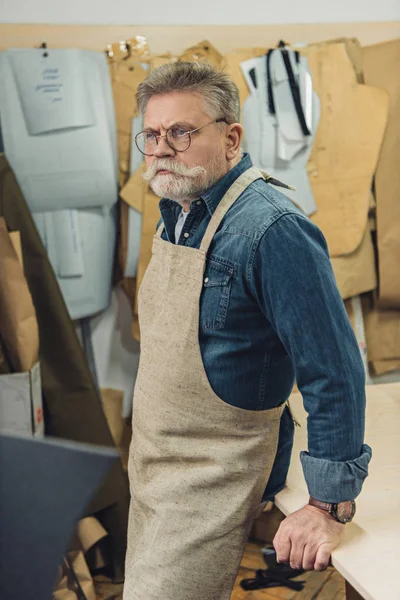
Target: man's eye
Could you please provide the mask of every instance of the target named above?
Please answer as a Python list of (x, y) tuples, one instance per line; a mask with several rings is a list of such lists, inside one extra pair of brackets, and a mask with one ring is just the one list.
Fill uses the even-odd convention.
[(180, 127), (175, 127), (170, 130), (170, 134), (172, 138), (173, 139), (177, 140), (180, 139), (185, 138), (188, 134), (187, 130)]
[(155, 141), (156, 139), (156, 137), (154, 133), (150, 132), (144, 132), (144, 138), (146, 142), (150, 142), (150, 143)]

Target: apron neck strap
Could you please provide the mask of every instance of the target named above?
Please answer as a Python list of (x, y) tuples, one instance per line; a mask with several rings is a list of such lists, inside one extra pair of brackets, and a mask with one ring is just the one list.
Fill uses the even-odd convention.
[(201, 249), (206, 255), (215, 234), (225, 215), (246, 188), (254, 181), (264, 177), (261, 171), (255, 167), (251, 167), (239, 176), (228, 190), (219, 203), (211, 219), (203, 238), (200, 247), (200, 251)]
[(162, 221), (158, 229), (157, 228), (156, 236), (157, 238), (161, 238), (161, 236), (164, 230), (165, 226), (164, 227), (164, 222)]

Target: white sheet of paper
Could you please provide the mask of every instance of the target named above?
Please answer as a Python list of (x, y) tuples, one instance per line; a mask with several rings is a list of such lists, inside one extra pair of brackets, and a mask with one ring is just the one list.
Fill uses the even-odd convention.
[(82, 237), (80, 229), (80, 224), (79, 211), (69, 209), (62, 211), (56, 211), (48, 214), (52, 217), (54, 236), (57, 243), (58, 255), (57, 275), (61, 278), (70, 277), (82, 277), (85, 273), (82, 245)]
[(1, 389), (0, 394), (0, 431), (4, 431), (19, 434), (31, 434), (31, 420), (32, 422), (29, 388), (29, 374), (26, 374), (26, 383), (20, 382), (20, 378), (8, 376), (0, 378)]
[[(111, 290), (112, 272), (115, 248), (117, 226), (116, 209), (99, 208), (86, 210), (37, 213), (33, 215), (35, 222), (42, 239), (46, 241), (46, 247), (49, 259), (57, 278), (62, 293), (71, 317), (74, 320), (99, 313), (108, 306)], [(72, 224), (79, 236), (75, 241), (78, 247), (76, 252), (68, 252), (68, 246), (73, 235), (71, 228)], [(69, 222), (72, 216), (67, 213), (72, 213), (73, 223)]]
[[(11, 50), (0, 53), (0, 77), (4, 85), (0, 86), (0, 111), (2, 118), (4, 145), (10, 163), (15, 173), (25, 197), (32, 212), (42, 212), (72, 208), (84, 208), (100, 206), (112, 206), (117, 200), (117, 165), (115, 120), (110, 79), (105, 54), (98, 52), (79, 51), (81, 60), (94, 109), (95, 125), (91, 127), (78, 128), (32, 136), (28, 134), (11, 63)], [(53, 52), (70, 52), (67, 50), (54, 50)], [(38, 52), (33, 49), (28, 52)]]
[[(117, 222), (116, 207), (81, 210), (77, 211), (79, 218), (79, 228), (81, 233), (83, 261), (85, 268), (83, 276), (67, 277), (58, 277), (58, 282), (72, 319), (77, 319), (96, 314), (106, 309), (110, 301), (117, 228)], [(60, 244), (56, 250), (60, 250)], [(58, 255), (58, 266), (60, 260)]]
[(91, 126), (95, 125), (95, 116), (89, 87), (80, 51), (76, 50), (60, 51), (56, 50), (27, 49), (23, 50), (11, 50), (9, 55), (13, 74), (19, 94), (28, 133), (34, 135), (65, 129)]
[(44, 423), (42, 417), (43, 413), (42, 404), (42, 395), (40, 369), (39, 363), (36, 363), (29, 372), (6, 374), (0, 376), (0, 431), (6, 431), (16, 434), (42, 436), (44, 435)]
[[(130, 206), (128, 216), (128, 246), (126, 262), (124, 274), (125, 277), (136, 277), (138, 265), (140, 250), (142, 226), (142, 214)], [(137, 148), (134, 139), (136, 134), (143, 130), (143, 117), (140, 115), (132, 120), (131, 160), (130, 165), (130, 173), (133, 174), (143, 161), (144, 158)]]

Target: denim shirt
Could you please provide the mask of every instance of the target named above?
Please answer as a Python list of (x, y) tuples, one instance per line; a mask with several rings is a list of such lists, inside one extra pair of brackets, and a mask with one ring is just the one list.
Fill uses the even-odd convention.
[[(228, 211), (214, 237), (208, 252), (200, 305), (199, 341), (204, 367), (212, 388), (220, 398), (231, 405), (253, 411), (266, 410), (283, 404), (289, 397), (296, 379), (308, 416), (308, 451), (301, 452), (301, 461), (310, 496), (325, 502), (338, 502), (354, 499), (360, 492), (368, 471), (371, 449), (363, 444), (365, 408), (365, 376), (359, 349), (336, 284), (325, 240), (320, 230), (284, 195), (260, 178), (251, 184)], [(246, 153), (239, 163), (191, 205), (178, 244), (198, 248), (216, 207), (232, 183), (253, 164)], [(281, 419), (277, 454), (263, 499), (271, 499), (284, 487), (291, 456), (294, 428), (289, 410), (285, 409)], [(165, 227), (162, 238), (175, 244), (175, 226), (182, 207), (177, 203), (164, 198), (159, 204)]]

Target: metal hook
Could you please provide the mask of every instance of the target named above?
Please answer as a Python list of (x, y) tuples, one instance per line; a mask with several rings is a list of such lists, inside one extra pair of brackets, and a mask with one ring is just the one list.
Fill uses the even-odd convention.
[(126, 52), (127, 52), (127, 56), (124, 57), (123, 60), (127, 60), (131, 58), (132, 54), (132, 47), (130, 42), (129, 41), (125, 41), (124, 43)]
[[(47, 50), (47, 44), (44, 40), (40, 46), (40, 50), (41, 49)], [(44, 52), (42, 56), (45, 57), (49, 56), (48, 55), (48, 51)]]

